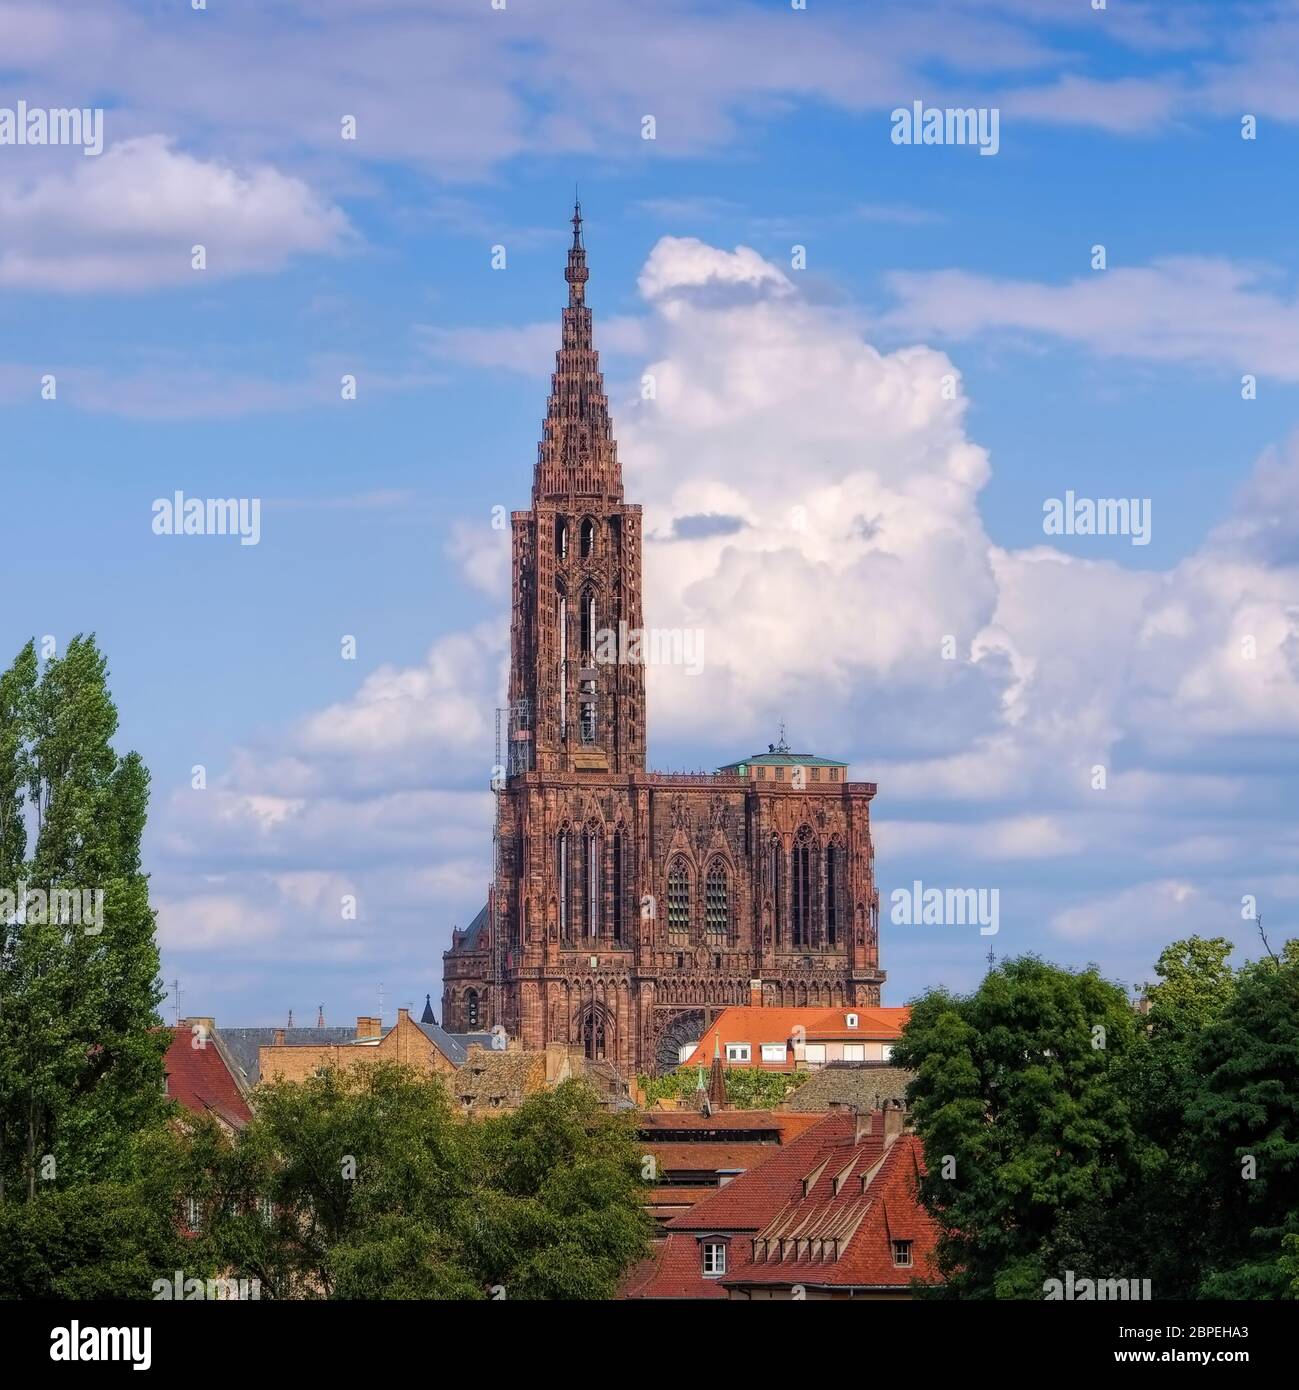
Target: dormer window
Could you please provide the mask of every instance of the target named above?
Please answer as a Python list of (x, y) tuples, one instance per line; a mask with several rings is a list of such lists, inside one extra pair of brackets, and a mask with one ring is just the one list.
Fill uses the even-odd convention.
[(726, 1273), (726, 1246), (723, 1242), (713, 1241), (705, 1241), (702, 1245), (702, 1272), (705, 1277), (718, 1277)]
[(891, 1241), (893, 1262), (896, 1267), (910, 1267), (912, 1263), (912, 1240), (895, 1240)]
[(846, 1015), (845, 1023), (847, 1028), (856, 1029), (859, 1024), (859, 1015), (851, 1012)]

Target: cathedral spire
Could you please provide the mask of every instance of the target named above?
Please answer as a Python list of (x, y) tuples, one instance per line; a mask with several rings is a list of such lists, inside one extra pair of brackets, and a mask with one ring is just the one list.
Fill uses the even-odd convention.
[(585, 258), (585, 250), (582, 240), (582, 219), (580, 202), (575, 199), (574, 214), (571, 220), (573, 228), (573, 241), (569, 251), (567, 267), (565, 277), (569, 285), (569, 308), (580, 307), (584, 301), (585, 284), (589, 276)]
[(588, 278), (581, 203), (575, 199), (572, 222), (573, 234), (565, 272), (569, 299), (562, 313), (561, 345), (557, 355), (534, 481), (533, 500), (554, 502), (579, 497), (599, 497), (618, 502), (622, 501), (622, 481), (599, 361), (593, 340), (591, 311), (584, 300)]

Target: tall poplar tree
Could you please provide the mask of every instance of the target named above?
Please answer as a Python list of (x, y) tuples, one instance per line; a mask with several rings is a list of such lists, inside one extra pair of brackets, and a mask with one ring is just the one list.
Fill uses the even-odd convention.
[[(0, 681), (0, 889), (22, 899), (0, 932), (0, 1200), (33, 1199), (41, 1185), (107, 1181), (120, 1175), (129, 1161), (132, 1135), (165, 1112), (161, 1066), (167, 1035), (158, 1032), (159, 960), (140, 849), (148, 798), (148, 775), (136, 753), (120, 757), (111, 745), (119, 720), (107, 688), (105, 660), (92, 637), (78, 637), (40, 670), (30, 642)], [(58, 911), (58, 893), (76, 895), (63, 900), (91, 911)], [(102, 892), (102, 914), (94, 909)]]

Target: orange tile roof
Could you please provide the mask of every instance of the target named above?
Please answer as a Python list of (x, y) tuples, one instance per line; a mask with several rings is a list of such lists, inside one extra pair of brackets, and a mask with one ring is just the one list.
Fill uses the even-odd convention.
[[(792, 1070), (794, 1065), (793, 1051), (789, 1044), (796, 1028), (802, 1027), (807, 1041), (836, 1040), (893, 1042), (899, 1038), (910, 1016), (909, 1007), (770, 1008), (732, 1005), (721, 1011), (683, 1066), (710, 1065), (717, 1040), (724, 1060), (726, 1045), (733, 1043), (748, 1043), (751, 1048), (751, 1068), (775, 1071)], [(778, 1063), (763, 1063), (761, 1056), (762, 1044), (786, 1043), (786, 1058)], [(844, 1020), (849, 1013), (857, 1013), (859, 1020), (858, 1028), (848, 1028)], [(730, 1066), (747, 1064), (726, 1063)]]
[[(792, 1143), (774, 1150), (766, 1160), (669, 1221), (655, 1271), (639, 1279), (626, 1296), (654, 1298), (719, 1298), (730, 1289), (756, 1285), (872, 1288), (905, 1291), (914, 1278), (935, 1282), (936, 1226), (918, 1202), (917, 1182), (923, 1171), (922, 1147), (916, 1135), (902, 1134), (885, 1148), (882, 1114), (875, 1112), (872, 1134), (856, 1137), (856, 1116), (833, 1111)], [(702, 1275), (701, 1239), (714, 1234), (727, 1244), (727, 1273), (719, 1279)], [(894, 1265), (892, 1240), (911, 1240), (911, 1266)]]

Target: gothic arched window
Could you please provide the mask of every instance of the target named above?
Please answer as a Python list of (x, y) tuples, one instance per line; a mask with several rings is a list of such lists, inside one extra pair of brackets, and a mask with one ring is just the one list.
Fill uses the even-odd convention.
[(676, 937), (688, 935), (690, 920), (690, 887), (688, 866), (683, 858), (676, 857), (669, 868), (667, 879), (667, 919), (669, 935)]
[(611, 1038), (612, 1026), (602, 1006), (594, 1005), (583, 1015), (580, 1025), (581, 1040), (585, 1057), (594, 1060), (600, 1060), (606, 1056)]
[(471, 989), (466, 991), (464, 998), (464, 1012), (467, 1030), (471, 1031), (477, 1029), (479, 1022), (479, 996), (477, 991)]
[(592, 939), (599, 937), (602, 913), (602, 875), (600, 870), (601, 844), (598, 829), (589, 826), (584, 837), (584, 870), (583, 874), (586, 936)]
[(803, 826), (796, 836), (792, 857), (792, 942), (795, 947), (811, 945), (812, 937), (813, 910), (812, 841), (810, 828)]
[(556, 602), (556, 616), (558, 639), (559, 724), (561, 740), (565, 737), (567, 724), (567, 616), (566, 597), (561, 585)]
[(825, 854), (826, 907), (825, 918), (827, 944), (832, 947), (838, 945), (841, 927), (844, 853), (840, 843), (836, 837), (828, 845)]
[(777, 945), (781, 944), (784, 925), (782, 868), (781, 844), (778, 836), (774, 835), (770, 839), (769, 852), (768, 877), (774, 912), (775, 940)]
[(566, 557), (568, 544), (568, 534), (567, 521), (562, 517), (558, 517), (556, 521), (555, 542), (556, 554), (558, 558), (562, 559)]
[(705, 888), (705, 924), (708, 935), (716, 937), (724, 936), (728, 930), (729, 907), (728, 876), (725, 861), (714, 858), (708, 869)]
[(624, 889), (624, 837), (622, 831), (618, 829), (613, 836), (611, 867), (612, 936), (615, 941), (621, 941), (623, 933)]
[(586, 518), (582, 523), (580, 533), (580, 553), (583, 558), (587, 558), (593, 555), (595, 547), (595, 522), (590, 518)]
[(559, 923), (560, 939), (567, 941), (569, 933), (570, 880), (570, 849), (568, 828), (564, 828), (558, 833), (556, 851), (556, 879), (558, 899)]

